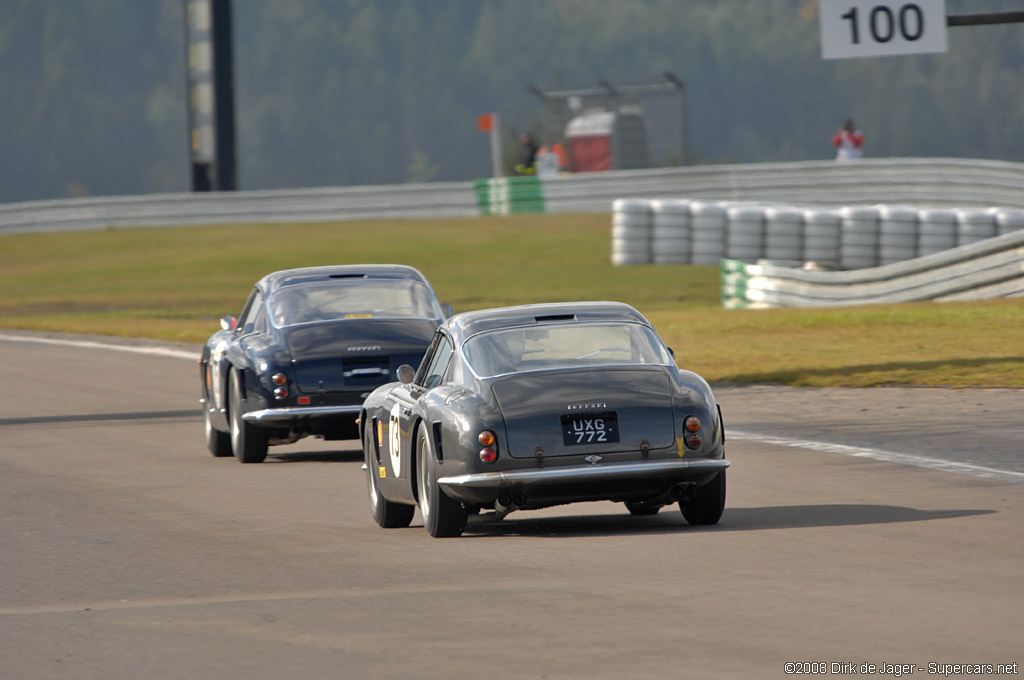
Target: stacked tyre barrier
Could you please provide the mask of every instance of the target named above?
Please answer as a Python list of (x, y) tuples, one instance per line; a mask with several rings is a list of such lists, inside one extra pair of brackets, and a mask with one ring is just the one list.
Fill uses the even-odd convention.
[(1000, 297), (1024, 297), (1024, 229), (1018, 228), (1003, 234), (912, 259), (871, 268), (842, 271), (825, 271), (782, 266), (765, 261), (756, 264), (726, 259), (721, 262), (722, 299), (725, 308), (812, 307), (860, 305), (931, 300), (943, 302), (976, 300)]
[(897, 205), (848, 206), (832, 208), (699, 200), (628, 198), (613, 201), (611, 260), (614, 265), (670, 264), (718, 265), (723, 258), (753, 263), (764, 259), (788, 265), (808, 265), (825, 270), (855, 270), (894, 264), (986, 240), (999, 235), (1024, 229), (1024, 210), (1015, 208), (939, 209)]

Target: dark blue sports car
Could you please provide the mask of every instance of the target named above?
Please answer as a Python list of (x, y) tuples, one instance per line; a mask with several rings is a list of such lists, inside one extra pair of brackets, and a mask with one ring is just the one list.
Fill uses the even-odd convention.
[(312, 434), (328, 440), (358, 438), (357, 420), (364, 398), (378, 386), (397, 379), (399, 366), (419, 363), (439, 324), (451, 313), (450, 306), (439, 304), (431, 285), (418, 270), (401, 265), (340, 265), (279, 271), (265, 276), (255, 286), (239, 317), (223, 317), (220, 331), (209, 337), (201, 357), (201, 395), (207, 447), (217, 457), (234, 455), (243, 464), (264, 462), (270, 445), (289, 444)]
[(708, 384), (698, 374), (678, 368), (672, 354), (646, 319), (628, 304), (602, 302), (549, 304), (467, 312), (452, 317), (440, 326), (415, 376), (377, 388), (364, 402), (361, 425), (371, 515), (383, 527), (409, 526), (418, 505), (426, 529), (434, 536), (461, 535), (471, 514), (480, 513), (497, 521), (513, 510), (541, 508), (580, 501), (608, 500), (622, 502), (633, 515), (652, 515), (665, 505), (677, 503), (690, 524), (717, 524), (725, 506), (724, 428), (719, 409)]

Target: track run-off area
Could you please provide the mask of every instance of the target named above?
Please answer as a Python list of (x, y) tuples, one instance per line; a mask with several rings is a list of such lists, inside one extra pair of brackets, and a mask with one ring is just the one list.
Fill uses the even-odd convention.
[(281, 678), (773, 678), (790, 674), (861, 675), (973, 677), (1022, 664), (1024, 527), (1024, 389), (803, 389), (763, 385), (715, 387), (726, 423), (729, 474), (726, 512), (717, 527), (690, 527), (673, 506), (652, 517), (632, 517), (621, 504), (593, 503), (514, 513), (500, 523), (477, 521), (459, 539), (431, 539), (415, 519), (408, 529), (383, 530), (370, 518), (359, 442), (304, 441), (271, 449), (267, 463), (247, 466), (206, 453), (199, 407), (198, 347), (2, 332), (0, 352), (0, 676), (6, 680), (160, 678), (275, 680)]

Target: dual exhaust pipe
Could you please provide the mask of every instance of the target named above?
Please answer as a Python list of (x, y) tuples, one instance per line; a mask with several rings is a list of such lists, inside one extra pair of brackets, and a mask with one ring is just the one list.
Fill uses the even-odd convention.
[(511, 512), (518, 509), (526, 504), (526, 498), (524, 494), (520, 492), (514, 493), (500, 493), (494, 505), (495, 515), (495, 521), (500, 521)]
[(676, 501), (689, 501), (695, 499), (698, 493), (696, 484), (692, 483), (679, 483), (670, 488), (669, 493), (670, 497)]

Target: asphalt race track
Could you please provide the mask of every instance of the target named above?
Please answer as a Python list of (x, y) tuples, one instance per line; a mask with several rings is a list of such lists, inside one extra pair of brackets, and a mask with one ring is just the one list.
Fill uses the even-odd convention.
[(198, 404), (198, 350), (123, 343), (117, 348), (4, 334), (0, 336), (0, 674), (3, 680), (313, 679), (775, 678), (796, 670), (810, 676), (859, 674), (922, 677), (979, 677), (966, 671), (1024, 663), (1024, 464), (1024, 390), (798, 390), (759, 386), (716, 389), (726, 418), (729, 485), (726, 512), (718, 527), (692, 528), (673, 507), (653, 517), (632, 517), (619, 504), (597, 503), (512, 514), (500, 524), (474, 523), (461, 539), (431, 539), (422, 528), (380, 530), (370, 518), (357, 445), (306, 441), (272, 449), (267, 464), (245, 466), (206, 453)]

